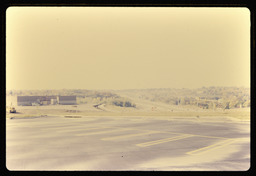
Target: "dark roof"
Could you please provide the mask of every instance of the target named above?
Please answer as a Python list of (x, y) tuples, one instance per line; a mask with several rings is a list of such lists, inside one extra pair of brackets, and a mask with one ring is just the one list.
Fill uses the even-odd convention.
[(76, 96), (59, 96), (59, 100), (61, 101), (70, 100), (75, 100), (76, 102)]
[(56, 96), (17, 96), (17, 101), (20, 102), (33, 101), (37, 101), (38, 99), (42, 101), (50, 101), (52, 99), (56, 99)]
[(40, 99), (41, 96), (17, 96), (17, 100), (18, 102), (31, 101), (37, 101), (35, 100)]

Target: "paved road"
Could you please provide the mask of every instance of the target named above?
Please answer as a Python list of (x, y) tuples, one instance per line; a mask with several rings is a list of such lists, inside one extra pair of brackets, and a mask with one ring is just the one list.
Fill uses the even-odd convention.
[(152, 117), (84, 117), (80, 118), (48, 117), (18, 119), (7, 119), (6, 144), (7, 169), (12, 170), (167, 170), (169, 171), (178, 170), (247, 170), (250, 166), (250, 127), (249, 123), (237, 123), (227, 120), (221, 121), (218, 118), (209, 120), (205, 119), (198, 119), (178, 118), (166, 120), (162, 118)]

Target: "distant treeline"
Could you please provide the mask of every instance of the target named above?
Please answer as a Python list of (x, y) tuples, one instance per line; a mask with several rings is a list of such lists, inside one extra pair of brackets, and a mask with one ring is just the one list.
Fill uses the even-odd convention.
[(210, 109), (221, 108), (225, 109), (234, 108), (250, 107), (250, 89), (242, 87), (201, 87), (203, 88), (191, 89), (173, 89), (169, 88), (165, 89), (138, 89), (119, 91), (121, 93), (127, 93), (131, 96), (156, 102), (160, 102), (173, 105), (194, 105), (206, 109)]
[(125, 93), (130, 95), (130, 97), (134, 97), (148, 100), (156, 102), (161, 102), (172, 105), (192, 105), (207, 109), (223, 108), (224, 109), (235, 108), (250, 107), (250, 89), (242, 87), (201, 87), (203, 88), (191, 89), (184, 88), (182, 89), (173, 89), (169, 88), (165, 89), (138, 89), (115, 91), (102, 91), (104, 90), (99, 91), (83, 89), (72, 89), (50, 90), (14, 90), (6, 91), (7, 95), (25, 95), (29, 96), (42, 95), (73, 95), (77, 96), (77, 103), (81, 104), (86, 103), (100, 103), (111, 104), (116, 106), (125, 107), (136, 107), (136, 105), (129, 99), (121, 97), (119, 94)]

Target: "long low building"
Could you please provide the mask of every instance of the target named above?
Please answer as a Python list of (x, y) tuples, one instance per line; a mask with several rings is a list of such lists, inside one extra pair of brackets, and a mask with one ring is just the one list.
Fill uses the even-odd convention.
[(72, 105), (77, 104), (76, 100), (76, 96), (58, 96), (57, 99), (58, 104), (65, 105)]
[(40, 99), (43, 97), (41, 96), (17, 96), (17, 105), (20, 106), (30, 106), (34, 104), (40, 104)]
[(17, 96), (17, 105), (20, 106), (24, 106), (41, 105), (57, 104), (68, 105), (72, 105), (77, 104), (76, 100), (76, 96)]

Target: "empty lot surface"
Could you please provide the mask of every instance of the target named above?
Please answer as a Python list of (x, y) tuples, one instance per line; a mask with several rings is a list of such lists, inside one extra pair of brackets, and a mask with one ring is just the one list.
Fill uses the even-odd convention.
[(56, 116), (19, 118), (6, 118), (6, 165), (9, 170), (169, 170), (232, 170), (247, 170), (250, 166), (250, 126), (249, 122), (235, 122), (223, 117), (205, 117), (196, 118), (182, 117), (162, 118), (164, 117), (122, 116), (109, 117), (105, 116), (76, 116), (80, 118), (68, 118), (61, 115)]

